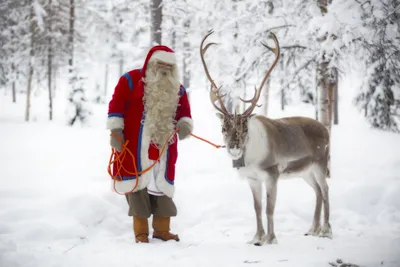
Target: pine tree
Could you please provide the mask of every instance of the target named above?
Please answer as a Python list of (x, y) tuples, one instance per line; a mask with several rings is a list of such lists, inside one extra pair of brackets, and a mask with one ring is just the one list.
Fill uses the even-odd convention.
[(364, 17), (367, 27), (375, 32), (374, 36), (369, 40), (365, 40), (363, 45), (366, 51), (369, 51), (369, 58), (367, 62), (367, 73), (360, 92), (356, 99), (356, 103), (360, 109), (364, 111), (364, 115), (372, 127), (389, 131), (400, 132), (400, 19), (399, 0), (384, 0), (364, 6)]

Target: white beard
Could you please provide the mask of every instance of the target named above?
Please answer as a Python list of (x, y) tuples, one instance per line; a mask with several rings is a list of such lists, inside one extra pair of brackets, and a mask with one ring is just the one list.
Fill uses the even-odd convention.
[[(180, 84), (178, 81), (176, 66), (174, 66), (172, 70), (161, 70), (155, 71), (152, 62), (150, 62), (146, 73), (144, 95), (143, 99), (144, 103), (144, 108), (146, 115), (145, 121), (146, 127), (151, 139), (151, 141), (156, 147), (161, 148), (168, 140), (175, 128), (175, 116), (178, 105)], [(175, 134), (172, 139), (168, 141), (172, 144), (175, 140)]]

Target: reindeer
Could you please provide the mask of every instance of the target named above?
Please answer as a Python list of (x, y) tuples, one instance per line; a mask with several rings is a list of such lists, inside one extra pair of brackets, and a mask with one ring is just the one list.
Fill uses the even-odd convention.
[[(234, 165), (238, 170), (239, 175), (247, 179), (252, 193), (256, 218), (256, 232), (253, 239), (247, 243), (259, 246), (265, 244), (276, 244), (277, 240), (274, 231), (274, 213), (277, 195), (277, 188), (278, 178), (301, 177), (315, 190), (316, 200), (315, 209), (311, 227), (305, 235), (309, 235), (332, 238), (332, 232), (329, 220), (330, 211), (329, 204), (329, 189), (326, 179), (328, 175), (329, 145), (329, 133), (326, 127), (316, 120), (305, 117), (289, 117), (273, 119), (260, 115), (253, 114), (265, 83), (278, 61), (280, 53), (279, 43), (275, 35), (271, 33), (276, 48), (269, 48), (266, 44), (261, 44), (275, 53), (275, 59), (262, 81), (260, 87), (254, 89), (254, 97), (249, 100), (239, 99), (251, 105), (241, 114), (231, 114), (226, 108), (222, 99), (225, 95), (220, 94), (221, 87), (218, 88), (211, 76), (205, 63), (204, 56), (208, 48), (215, 43), (209, 43), (204, 48), (204, 41), (213, 33), (212, 29), (202, 40), (200, 48), (201, 59), (207, 77), (211, 84), (210, 93), (210, 99), (213, 106), (218, 111), (217, 116), (221, 121), (223, 138), (229, 155), (232, 159)], [(264, 181), (266, 186), (266, 195), (267, 235), (265, 232), (262, 221), (262, 187)], [(322, 226), (320, 222), (322, 203), (324, 207), (324, 220)], [(215, 105), (218, 100), (219, 106)]]

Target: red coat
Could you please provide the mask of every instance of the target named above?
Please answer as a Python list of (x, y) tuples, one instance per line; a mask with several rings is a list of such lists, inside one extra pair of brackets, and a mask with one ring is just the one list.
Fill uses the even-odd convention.
[[(137, 69), (130, 71), (122, 76), (119, 80), (109, 105), (107, 127), (108, 129), (123, 128), (125, 140), (129, 140), (128, 148), (133, 152), (138, 170), (142, 171), (152, 164), (148, 159), (157, 160), (160, 152), (157, 148), (150, 144), (150, 138), (143, 123), (146, 119), (143, 102), (144, 86), (142, 79), (146, 75), (145, 71), (149, 60), (153, 53), (158, 50), (169, 51), (173, 51), (164, 46), (155, 46), (149, 51), (142, 69)], [(160, 160), (160, 165), (159, 174), (156, 178), (157, 187), (167, 196), (172, 197), (174, 193), (175, 167), (178, 155), (178, 138), (176, 137), (176, 141), (168, 146)], [(179, 92), (180, 97), (175, 120), (187, 120), (192, 124), (190, 106), (185, 88), (181, 85)], [(136, 182), (135, 177), (121, 169), (122, 182), (116, 182), (116, 188), (119, 193), (128, 192), (132, 190)], [(139, 186), (135, 191), (146, 188), (151, 174), (147, 172), (139, 176)], [(134, 167), (131, 157), (128, 154), (123, 162), (124, 169), (134, 172)], [(113, 174), (115, 177), (118, 167), (117, 163), (113, 165)]]

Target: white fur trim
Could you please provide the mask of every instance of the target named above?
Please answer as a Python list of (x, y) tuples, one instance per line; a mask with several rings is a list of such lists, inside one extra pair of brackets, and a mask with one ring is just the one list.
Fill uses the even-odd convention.
[(157, 60), (159, 60), (169, 64), (176, 64), (176, 58), (174, 53), (170, 52), (162, 51), (163, 50), (158, 50), (153, 53), (150, 59), (150, 61)]
[[(143, 127), (141, 143), (141, 153), (140, 151), (141, 159), (141, 163), (142, 171), (146, 169), (150, 166), (152, 165), (152, 161), (149, 158), (148, 152), (150, 143), (150, 137), (148, 133), (148, 129), (145, 124)], [(139, 183), (138, 190), (141, 190), (147, 188), (151, 178), (152, 172), (148, 171), (148, 172), (142, 174), (139, 178)]]
[[(157, 188), (167, 196), (172, 198), (174, 194), (174, 186), (170, 184), (165, 180), (166, 178), (164, 177), (167, 164), (166, 160), (167, 156), (167, 152), (165, 149), (164, 153), (160, 159), (159, 167), (158, 172), (155, 178), (156, 182)], [(152, 161), (148, 157), (148, 150), (150, 143), (150, 137), (148, 133), (148, 130), (145, 123), (143, 130), (142, 136), (141, 151), (141, 160), (142, 170), (143, 170), (150, 166)], [(147, 187), (153, 174), (152, 172), (146, 172), (140, 177), (139, 182), (140, 184), (138, 188), (143, 189)]]
[(160, 167), (158, 173), (156, 177), (156, 182), (158, 189), (164, 193), (167, 196), (171, 198), (173, 198), (175, 190), (174, 185), (169, 183), (166, 179), (165, 177), (165, 173), (167, 164), (167, 152), (166, 149), (160, 160)]
[[(127, 193), (131, 191), (135, 187), (136, 183), (136, 179), (132, 180), (118, 181), (115, 181), (115, 190), (119, 193)], [(111, 181), (114, 183), (114, 180)], [(113, 188), (114, 190), (114, 186), (113, 184)], [(136, 189), (135, 191), (137, 191)]]
[[(152, 173), (151, 174), (148, 186), (147, 187), (147, 192), (152, 195), (155, 195), (160, 196), (164, 195), (158, 188), (156, 184), (156, 175), (157, 175), (159, 171), (160, 164), (161, 163), (157, 162), (154, 167), (150, 170), (148, 171)], [(154, 160), (152, 164), (155, 162)]]
[(180, 121), (188, 123), (190, 127), (191, 133), (193, 130), (193, 120), (189, 117), (182, 117), (178, 122)]
[(124, 118), (118, 117), (112, 116), (114, 117), (109, 117), (107, 120), (106, 126), (109, 130), (121, 128), (122, 129), (124, 129)]

